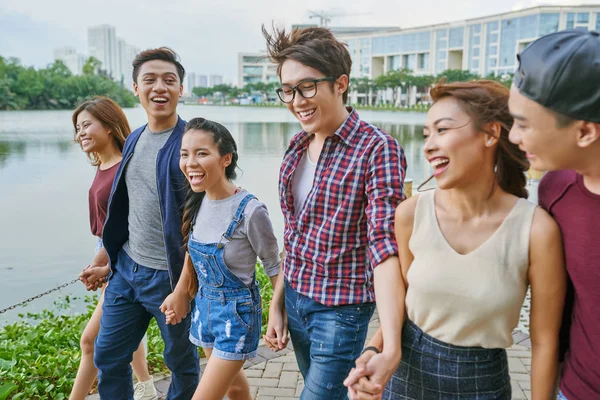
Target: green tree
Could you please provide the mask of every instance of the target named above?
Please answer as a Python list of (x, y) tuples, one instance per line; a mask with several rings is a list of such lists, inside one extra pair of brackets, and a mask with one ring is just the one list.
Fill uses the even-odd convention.
[(55, 60), (54, 63), (50, 64), (47, 68), (48, 73), (52, 75), (59, 76), (65, 78), (72, 76), (72, 74), (69, 68), (65, 65), (63, 61), (59, 60)]
[(83, 74), (86, 75), (94, 75), (100, 68), (102, 64), (99, 60), (92, 56), (86, 60), (86, 61), (82, 69)]
[(446, 83), (459, 82), (465, 82), (474, 80), (482, 78), (479, 75), (466, 70), (451, 69), (441, 72), (437, 77), (438, 82), (441, 78), (446, 78)]
[(265, 83), (265, 82), (260, 81), (258, 82), (248, 83), (242, 88), (238, 91), (238, 95), (245, 93), (247, 94), (251, 94), (254, 92), (259, 92), (261, 95), (263, 100), (267, 100), (270, 97), (274, 97), (275, 91), (279, 86), (279, 82), (269, 82)]
[(410, 83), (412, 76), (412, 71), (407, 68), (399, 68), (401, 69), (387, 71), (387, 73), (379, 76), (375, 79), (376, 84), (379, 88), (392, 89), (392, 104), (396, 104), (398, 93), (398, 88), (407, 88)]
[(192, 90), (193, 94), (200, 98), (207, 97), (211, 96), (213, 92), (212, 89), (213, 88), (203, 87), (194, 87)]
[(513, 80), (514, 74), (509, 74), (497, 75), (493, 73), (489, 73), (485, 78), (486, 79), (493, 80), (498, 82), (509, 88), (512, 86), (512, 82)]
[(6, 59), (0, 56), (0, 110), (31, 109), (71, 109), (86, 98), (96, 95), (104, 95), (112, 98), (123, 107), (131, 107), (137, 102), (134, 95), (106, 76), (95, 74), (94, 70), (99, 64), (91, 57), (86, 65), (86, 74), (79, 76), (73, 76), (71, 72), (62, 61), (56, 61), (45, 68), (37, 70), (32, 67), (23, 67), (17, 58)]
[(364, 93), (367, 104), (369, 104), (369, 98), (371, 90), (376, 86), (374, 81), (367, 77), (362, 77), (360, 78), (350, 78), (350, 90), (355, 91), (360, 95)]
[(6, 78), (2, 78), (0, 81), (0, 110), (14, 110), (18, 109), (18, 105), (15, 100), (15, 94), (11, 92), (9, 80)]
[(235, 98), (240, 95), (242, 91), (238, 88), (234, 86), (227, 84), (221, 84), (213, 86), (212, 89), (213, 93), (213, 97), (220, 101), (221, 103), (225, 103), (229, 99)]
[(415, 76), (412, 76), (409, 81), (411, 86), (415, 86), (417, 93), (421, 93), (421, 100), (424, 100), (424, 96), (428, 98), (429, 94), (429, 90), (431, 86), (435, 83), (436, 79), (434, 76), (428, 75), (419, 75)]

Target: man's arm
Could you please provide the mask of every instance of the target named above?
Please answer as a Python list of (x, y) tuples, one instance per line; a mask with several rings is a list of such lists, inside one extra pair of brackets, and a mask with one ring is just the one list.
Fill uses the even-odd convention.
[(189, 293), (188, 289), (190, 285), (191, 280), (196, 278), (190, 274), (195, 273), (191, 264), (191, 259), (188, 253), (186, 251), (182, 272), (178, 282), (173, 292), (165, 298), (159, 309), (166, 315), (166, 324), (176, 324), (182, 321), (190, 311), (191, 305), (191, 301), (196, 293)]
[(555, 396), (556, 383), (558, 374), (559, 331), (562, 318), (566, 283), (566, 272), (564, 266), (564, 256), (560, 231), (555, 221), (543, 210), (537, 209), (535, 214), (531, 231), (530, 248), (530, 262), (528, 277), (531, 287), (531, 293), (532, 301), (530, 315), (530, 331), (532, 347), (531, 383), (533, 399), (547, 399)]
[[(408, 243), (412, 234), (417, 197), (412, 197), (399, 205), (395, 213), (395, 236), (398, 247), (400, 283), (395, 286), (393, 292), (389, 293), (385, 289), (381, 292), (377, 292), (378, 309), (381, 302), (380, 296), (393, 296), (385, 303), (392, 304), (395, 300), (400, 325), (398, 329), (402, 328), (405, 315), (405, 299), (407, 287), (406, 275), (414, 257), (410, 251)], [(396, 369), (401, 357), (401, 330), (394, 339), (397, 343), (391, 345), (400, 347), (399, 357), (396, 363), (379, 362), (386, 357), (371, 351), (366, 351), (356, 362), (356, 368), (352, 370), (344, 384), (349, 387), (350, 398), (354, 399), (366, 394), (376, 396), (380, 395), (387, 382)], [(381, 351), (385, 352), (390, 340), (384, 338), (384, 332), (381, 326), (368, 344)], [(376, 274), (376, 290), (379, 282)], [(383, 318), (380, 314), (380, 322), (384, 323)], [(385, 274), (381, 274), (379, 278), (384, 278)]]
[[(569, 184), (570, 181), (574, 181), (574, 177), (562, 176), (569, 173), (561, 170), (560, 172), (550, 172), (546, 173), (540, 182), (538, 188), (538, 201), (540, 206), (553, 217), (552, 206)], [(572, 283), (567, 276), (567, 286), (561, 326), (559, 337), (559, 362), (563, 362), (569, 347), (570, 335), (570, 330), (572, 322), (572, 314), (574, 302), (574, 288)]]
[(395, 139), (389, 138), (373, 149), (369, 161), (367, 176), (366, 192), (368, 200), (366, 211), (367, 217), (370, 261), (374, 267), (374, 287), (382, 332), (383, 341), (385, 345), (383, 351), (394, 359), (400, 359), (400, 338), (404, 306), (402, 293), (404, 286), (401, 275), (400, 263), (398, 257), (398, 246), (395, 239), (394, 222), (396, 208), (405, 197), (403, 191), (403, 184), (406, 167), (406, 161), (402, 148)]
[(383, 388), (395, 370), (401, 358), (401, 333), (404, 316), (404, 299), (405, 285), (403, 281), (394, 229), (394, 219), (396, 208), (404, 198), (403, 188), (406, 166), (406, 161), (402, 148), (395, 139), (389, 138), (377, 146), (370, 155), (366, 182), (366, 192), (368, 201), (366, 209), (369, 244), (369, 260), (374, 267), (374, 287), (381, 330), (369, 344), (381, 350), (380, 354), (373, 356), (371, 362), (387, 366), (374, 373), (372, 381), (380, 384)]
[(103, 245), (102, 246), (92, 261), (93, 262), (89, 265), (92, 267), (103, 267), (109, 264), (109, 257), (107, 252)]

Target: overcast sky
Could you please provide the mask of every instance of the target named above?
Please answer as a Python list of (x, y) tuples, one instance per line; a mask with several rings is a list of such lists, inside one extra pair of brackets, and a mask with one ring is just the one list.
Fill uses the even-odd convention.
[(178, 52), (187, 71), (203, 74), (219, 74), (224, 76), (226, 81), (234, 83), (237, 79), (237, 52), (251, 52), (265, 49), (260, 29), (262, 22), (269, 25), (275, 22), (287, 27), (297, 23), (317, 23), (316, 19), (309, 19), (309, 11), (324, 11), (342, 16), (333, 17), (329, 26), (392, 26), (409, 27), (474, 18), (544, 4), (598, 4), (600, 0), (593, 1), (555, 0), (379, 0), (210, 0), (0, 0), (0, 55), (4, 57), (17, 57), (26, 65), (41, 67), (51, 62), (54, 48), (72, 46), (82, 53), (87, 53), (87, 27), (107, 23), (116, 27), (117, 36), (142, 49), (167, 45)]

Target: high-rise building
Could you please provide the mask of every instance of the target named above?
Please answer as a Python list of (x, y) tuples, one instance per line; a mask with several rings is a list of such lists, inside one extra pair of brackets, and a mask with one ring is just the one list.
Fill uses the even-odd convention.
[(114, 26), (104, 24), (88, 28), (88, 54), (98, 59), (101, 63), (101, 69), (105, 71), (108, 75), (114, 77), (112, 78), (118, 81), (121, 68), (118, 60), (119, 54), (115, 28)]
[(137, 54), (140, 52), (138, 48), (129, 44), (124, 40), (120, 38), (117, 38), (118, 48), (118, 69), (114, 78), (117, 82), (122, 82), (126, 88), (132, 88), (133, 80), (132, 76), (133, 68), (132, 63)]
[(212, 87), (223, 84), (223, 77), (220, 75), (210, 75), (210, 86)]
[(193, 90), (193, 88), (197, 86), (197, 83), (196, 74), (192, 72), (188, 72), (186, 77), (186, 81), (184, 85), (184, 95), (191, 95)]
[(197, 78), (196, 85), (199, 87), (204, 87), (204, 88), (208, 87), (208, 77), (205, 75), (198, 75)]
[(78, 75), (82, 73), (83, 66), (85, 65), (86, 59), (84, 55), (78, 53), (74, 47), (67, 47), (69, 46), (60, 48), (54, 50), (54, 59), (62, 61), (69, 69), (73, 75)]
[(139, 52), (138, 48), (127, 43), (124, 39), (116, 37), (116, 30), (114, 26), (104, 24), (88, 28), (88, 51), (89, 55), (95, 57), (101, 64), (100, 69), (103, 70), (116, 81), (123, 84), (127, 88), (132, 88), (133, 81), (132, 76), (133, 69), (132, 64), (135, 57)]

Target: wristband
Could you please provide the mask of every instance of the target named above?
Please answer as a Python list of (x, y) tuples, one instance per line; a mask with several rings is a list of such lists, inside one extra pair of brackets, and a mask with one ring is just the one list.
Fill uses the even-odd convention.
[(365, 353), (367, 351), (371, 350), (378, 354), (380, 353), (380, 351), (377, 347), (373, 346), (368, 346), (362, 350), (361, 355)]

